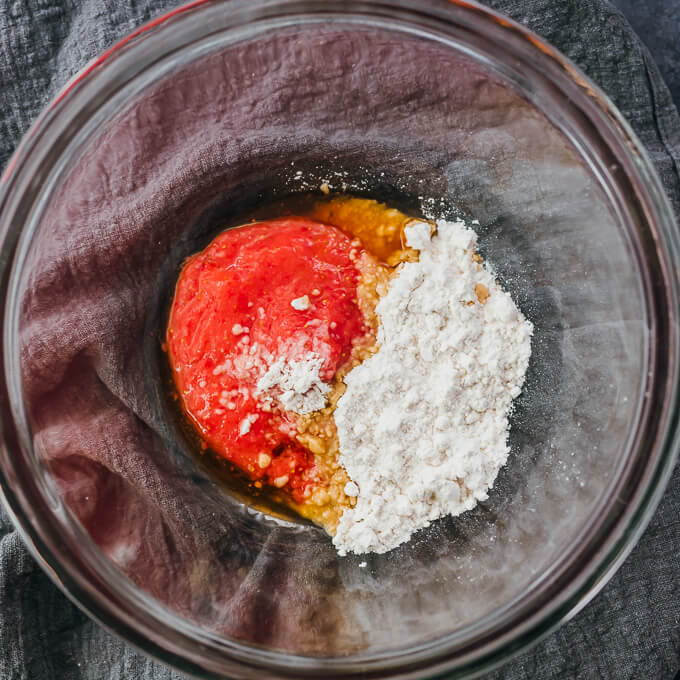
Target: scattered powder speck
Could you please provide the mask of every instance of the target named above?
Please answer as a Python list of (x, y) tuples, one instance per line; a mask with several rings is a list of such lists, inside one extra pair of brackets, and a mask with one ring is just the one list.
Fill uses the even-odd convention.
[(302, 311), (309, 309), (310, 305), (310, 301), (308, 295), (304, 295), (304, 296), (291, 300), (291, 305), (295, 310)]
[(344, 487), (344, 493), (349, 497), (355, 497), (359, 495), (359, 488), (354, 481), (348, 481)]
[(310, 351), (296, 360), (279, 359), (273, 362), (268, 369), (257, 382), (257, 390), (264, 402), (273, 396), (286, 411), (290, 411), (300, 414), (305, 414), (322, 409), (326, 404), (326, 396), (330, 389), (329, 385), (322, 381), (319, 374), (323, 364), (323, 359)]

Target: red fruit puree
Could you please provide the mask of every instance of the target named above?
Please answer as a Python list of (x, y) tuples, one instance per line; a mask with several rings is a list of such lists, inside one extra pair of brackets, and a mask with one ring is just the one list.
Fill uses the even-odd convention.
[(294, 217), (257, 223), (225, 231), (212, 241), (205, 250), (186, 261), (179, 277), (169, 319), (167, 342), (169, 357), (181, 403), (209, 447), (244, 471), (252, 479), (288, 491), (296, 502), (304, 502), (315, 486), (325, 481), (312, 453), (296, 441), (295, 415), (271, 407), (258, 400), (256, 387), (259, 377), (275, 359), (297, 360), (312, 351), (322, 359), (321, 379), (329, 382), (350, 355), (353, 340), (368, 333), (365, 320), (357, 304), (358, 272), (350, 253), (358, 247), (338, 228), (307, 219)]

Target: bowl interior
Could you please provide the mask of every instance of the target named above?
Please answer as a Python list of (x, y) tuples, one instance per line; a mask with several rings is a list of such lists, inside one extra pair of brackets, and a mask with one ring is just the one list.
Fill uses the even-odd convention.
[[(608, 489), (626, 462), (645, 386), (650, 341), (644, 277), (631, 230), (593, 166), (586, 143), (561, 131), (559, 107), (518, 77), (514, 80), (464, 44), (406, 32), (395, 25), (337, 23), (255, 28), (249, 35), (221, 36), (165, 58), (136, 90), (128, 88), (82, 135), (23, 241), (14, 269), (11, 334), (18, 349), (14, 364), (30, 447), (46, 488), (66, 523), (75, 522), (84, 529), (83, 553), (96, 547), (121, 578), (179, 619), (222, 638), (287, 653), (322, 657), (384, 655), (423, 645), (455, 633), (463, 638), (488, 615), (514, 606), (569, 553), (598, 515)], [(464, 214), (479, 221), (481, 251), (535, 328), (530, 369), (512, 419), (511, 455), (487, 501), (462, 516), (439, 520), (390, 554), (339, 558), (323, 531), (290, 518), (269, 519), (242, 503), (237, 491), (220, 484), (199, 462), (179, 432), (167, 400), (161, 341), (165, 306), (181, 262), (225, 226), (259, 206), (298, 193), (317, 191), (324, 180), (335, 190), (380, 199), (417, 215)]]

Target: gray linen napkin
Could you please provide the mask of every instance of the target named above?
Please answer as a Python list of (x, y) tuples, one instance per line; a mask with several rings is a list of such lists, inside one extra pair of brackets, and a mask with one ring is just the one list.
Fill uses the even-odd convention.
[[(680, 651), (680, 580), (675, 573), (680, 571), (680, 475), (677, 470), (666, 496), (639, 545), (605, 590), (569, 624), (488, 677), (496, 679), (545, 678), (668, 678), (678, 671)], [(89, 60), (132, 29), (176, 4), (161, 0), (85, 0), (81, 2), (45, 0), (0, 0), (0, 167), (5, 165), (18, 140), (47, 102), (70, 77)], [(56, 589), (29, 556), (7, 518), (0, 514), (0, 679), (177, 678), (181, 676), (131, 650), (88, 619)], [(650, 152), (676, 209), (680, 211), (680, 121), (668, 92), (648, 54), (619, 13), (602, 0), (494, 0), (488, 4), (522, 22), (552, 42), (600, 84), (626, 116)]]

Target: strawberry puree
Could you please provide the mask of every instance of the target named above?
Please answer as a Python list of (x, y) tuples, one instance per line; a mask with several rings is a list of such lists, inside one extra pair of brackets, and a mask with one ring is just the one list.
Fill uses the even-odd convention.
[(300, 503), (321, 480), (313, 454), (296, 442), (295, 415), (261, 404), (256, 393), (257, 381), (275, 359), (297, 360), (312, 352), (322, 359), (321, 378), (328, 382), (350, 355), (353, 341), (368, 332), (357, 304), (358, 272), (354, 264), (351, 239), (334, 227), (303, 218), (288, 218), (249, 225), (223, 232), (205, 250), (186, 261), (179, 278), (171, 310), (167, 336), (169, 358), (182, 405), (209, 447), (242, 469), (250, 478), (288, 491)]

